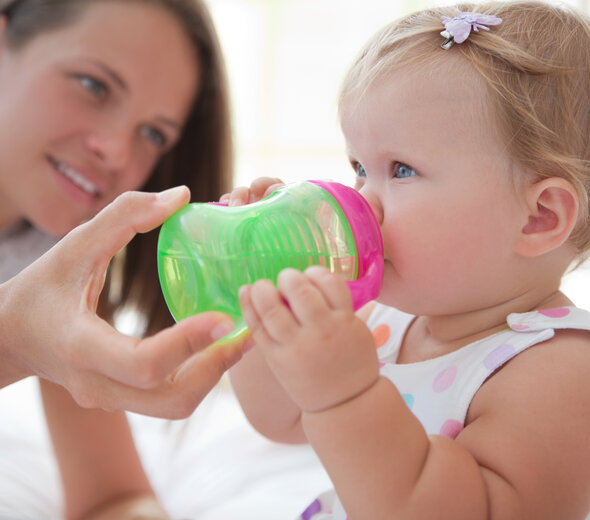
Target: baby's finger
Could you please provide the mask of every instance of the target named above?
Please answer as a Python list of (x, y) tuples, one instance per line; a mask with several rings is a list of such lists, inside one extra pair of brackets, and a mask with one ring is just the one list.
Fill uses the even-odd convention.
[(305, 274), (315, 285), (321, 291), (329, 306), (335, 310), (339, 309), (346, 310), (352, 308), (352, 299), (350, 290), (343, 279), (336, 275), (330, 272), (327, 268), (319, 266), (312, 266), (305, 270)]
[(262, 198), (264, 198), (268, 196), (272, 193), (277, 189), (285, 185), (284, 184), (283, 182), (279, 182), (274, 184), (273, 184), (266, 189), (262, 196)]
[(287, 268), (279, 273), (277, 284), (280, 292), (287, 301), (295, 317), (300, 324), (321, 322), (325, 319), (325, 315), (329, 308), (325, 298), (320, 289), (303, 273), (295, 269)]
[(264, 326), (253, 305), (251, 298), (249, 286), (242, 286), (239, 291), (239, 300), (243, 318), (248, 328), (255, 343), (267, 344), (274, 342), (268, 334), (264, 328)]
[(284, 184), (280, 179), (271, 177), (261, 177), (256, 179), (251, 183), (250, 190), (250, 198), (249, 202), (255, 202), (271, 194), (276, 189)]
[[(293, 337), (297, 330), (298, 324), (290, 309), (285, 304), (281, 297), (280, 293), (270, 280), (259, 280), (251, 286), (249, 290), (252, 307), (256, 313), (261, 325), (272, 340), (276, 342), (283, 342), (288, 339)], [(259, 338), (256, 335), (256, 330), (250, 329), (258, 344), (260, 344)]]
[(230, 206), (241, 206), (249, 203), (250, 197), (250, 188), (242, 186), (233, 189), (228, 198), (225, 202)]

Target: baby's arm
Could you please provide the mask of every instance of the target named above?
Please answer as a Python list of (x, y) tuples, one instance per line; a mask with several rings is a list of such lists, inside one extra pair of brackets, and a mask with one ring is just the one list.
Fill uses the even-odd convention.
[(279, 442), (298, 444), (307, 442), (301, 426), (301, 411), (285, 391), (272, 372), (258, 348), (255, 347), (245, 355), (240, 362), (230, 369), (230, 378), (234, 391), (247, 418), (254, 428), (269, 439)]
[[(309, 406), (323, 408), (343, 391), (361, 392), (374, 383), (378, 375), (378, 363), (371, 335), (361, 318), (353, 313), (350, 291), (341, 279), (339, 284), (330, 284), (330, 304), (339, 311), (332, 316), (318, 308), (312, 285), (304, 282), (324, 277), (329, 273), (325, 268), (312, 267), (304, 274), (292, 269), (283, 270), (278, 277), (278, 291), (269, 280), (258, 281), (251, 287), (243, 287), (240, 292), (240, 301), (244, 317), (255, 339), (263, 348), (256, 348), (232, 369), (234, 385), (244, 411), (256, 428), (271, 439), (284, 442), (307, 441), (301, 423), (301, 410)], [(346, 340), (357, 341), (365, 346), (361, 359), (367, 361), (366, 366), (360, 366), (349, 379), (339, 379), (333, 368), (338, 364), (351, 364), (355, 367), (359, 359), (353, 350), (344, 348)], [(294, 307), (288, 309), (281, 297), (301, 288), (298, 299), (293, 299)], [(309, 333), (298, 326), (307, 319), (317, 322), (319, 332), (312, 326)], [(270, 345), (276, 345), (278, 363), (268, 354)], [(278, 368), (281, 382), (277, 380), (274, 370)], [(307, 375), (299, 377), (302, 371)]]
[[(306, 442), (300, 423), (300, 410), (287, 395), (274, 376), (257, 348), (253, 348), (242, 360), (229, 371), (232, 385), (236, 395), (245, 414), (253, 427), (268, 438), (279, 442), (292, 443), (299, 443)], [(268, 177), (262, 177), (253, 181), (249, 187), (238, 187), (221, 197), (220, 201), (231, 206), (238, 206), (255, 202), (267, 196), (278, 187), (284, 184), (280, 179)], [(242, 291), (241, 298), (246, 296)]]
[[(308, 442), (301, 424), (301, 409), (291, 398), (276, 378), (259, 349), (254, 348), (236, 365), (229, 370), (233, 387), (244, 412), (255, 429), (267, 437), (278, 442), (293, 443), (299, 443)], [(243, 287), (240, 294), (242, 305), (245, 309), (251, 309), (252, 305), (249, 290)], [(361, 309), (357, 312), (357, 317), (363, 321), (367, 319), (373, 306), (372, 302)]]
[(279, 293), (269, 283), (257, 282), (250, 290), (250, 309), (243, 313), (261, 352), (284, 389), (301, 410), (301, 426), (331, 478), (350, 519), (422, 519), (482, 520), (583, 518), (590, 509), (590, 445), (586, 439), (590, 426), (590, 394), (588, 333), (560, 331), (555, 338), (520, 354), (486, 382), (472, 401), (465, 426), (454, 441), (441, 435), (428, 436), (392, 382), (380, 375), (371, 335), (351, 314), (343, 302), (345, 285), (334, 276), (313, 268), (303, 274), (288, 269), (279, 275)]
[(383, 378), (371, 389), (344, 404), (316, 413), (303, 413), (302, 422), (307, 436), (326, 468), (351, 519), (376, 518), (483, 520), (530, 519), (543, 520), (584, 518), (590, 508), (590, 445), (587, 441), (587, 433), (590, 429), (590, 382), (587, 376), (590, 365), (590, 352), (587, 333), (559, 332), (556, 339), (534, 347), (519, 355), (483, 385), (471, 404), (465, 429), (454, 440), (438, 435), (427, 437), (392, 384)]
[(156, 520), (169, 518), (156, 499), (140, 462), (124, 412), (108, 412), (81, 408), (73, 400), (69, 393), (60, 386), (41, 380), (41, 389), (46, 417), (63, 484), (64, 496), (64, 515), (68, 519), (102, 520), (123, 520), (144, 517)]

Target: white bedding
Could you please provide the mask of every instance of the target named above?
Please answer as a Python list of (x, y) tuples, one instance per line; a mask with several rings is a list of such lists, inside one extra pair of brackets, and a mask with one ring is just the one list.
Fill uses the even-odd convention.
[[(256, 433), (246, 421), (226, 381), (216, 387), (191, 417), (184, 421), (166, 421), (130, 414), (130, 421), (145, 468), (160, 499), (174, 519), (223, 520), (286, 520), (294, 518), (322, 491), (332, 486), (312, 450), (306, 446), (287, 446), (271, 443)], [(36, 379), (30, 378), (0, 391), (0, 519), (39, 520), (61, 519), (60, 491), (59, 481), (43, 417)]]

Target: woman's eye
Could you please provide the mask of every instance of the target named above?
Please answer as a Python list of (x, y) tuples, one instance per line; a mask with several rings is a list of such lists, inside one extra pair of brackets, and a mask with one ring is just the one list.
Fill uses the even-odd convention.
[(360, 163), (356, 163), (355, 170), (356, 168), (356, 173), (357, 177), (365, 178), (366, 176), (366, 172), (364, 168)]
[(104, 97), (108, 91), (107, 87), (104, 83), (89, 76), (85, 75), (82, 75), (78, 77), (80, 83), (84, 88), (97, 97)]
[(418, 174), (414, 169), (407, 165), (402, 163), (395, 163), (394, 167), (393, 172), (394, 177), (400, 179), (406, 178), (414, 176)]
[(153, 143), (159, 147), (162, 147), (166, 145), (167, 141), (166, 137), (163, 132), (162, 132), (156, 128), (148, 126), (144, 126), (141, 130), (141, 135), (147, 138)]

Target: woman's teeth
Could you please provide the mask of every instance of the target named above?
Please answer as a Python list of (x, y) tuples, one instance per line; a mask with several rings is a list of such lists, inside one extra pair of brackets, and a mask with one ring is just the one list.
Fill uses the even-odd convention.
[(55, 160), (52, 160), (53, 164), (60, 172), (77, 186), (88, 193), (94, 196), (98, 196), (99, 192), (98, 188), (92, 183), (79, 173), (73, 169)]

